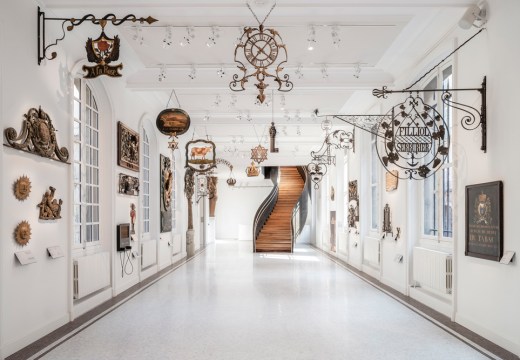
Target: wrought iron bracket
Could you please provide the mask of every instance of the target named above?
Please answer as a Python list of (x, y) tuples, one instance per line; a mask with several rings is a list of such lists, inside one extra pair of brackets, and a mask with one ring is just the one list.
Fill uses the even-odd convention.
[[(38, 6), (37, 13), (37, 25), (38, 53), (38, 64), (39, 66), (44, 59), (51, 60), (57, 58), (57, 53), (53, 52), (47, 57), (47, 52), (51, 47), (55, 46), (64, 39), (66, 34), (65, 27), (66, 23), (71, 23), (66, 28), (67, 31), (72, 31), (75, 27), (80, 25), (85, 21), (102, 26), (103, 28), (109, 21), (113, 26), (118, 26), (126, 22), (135, 22), (152, 24), (158, 20), (150, 16), (137, 18), (134, 14), (127, 15), (122, 18), (117, 18), (116, 15), (111, 13), (106, 15), (101, 18), (97, 18), (92, 14), (86, 15), (79, 19), (73, 18), (63, 18), (47, 17), (44, 11)], [(61, 21), (62, 35), (60, 38), (56, 38), (53, 42), (47, 44), (46, 33), (46, 29), (47, 21)]]
[[(480, 88), (443, 89), (434, 89), (416, 90), (412, 89), (400, 90), (388, 90), (386, 86), (384, 86), (380, 89), (374, 89), (372, 93), (374, 97), (386, 99), (388, 94), (399, 93), (408, 93), (411, 95), (412, 93), (429, 92), (442, 92), (441, 99), (446, 106), (459, 110), (466, 114), (461, 119), (461, 126), (467, 130), (476, 130), (480, 126), (482, 135), (481, 136), (481, 149), (485, 154), (487, 150), (487, 117), (486, 94), (487, 85), (486, 84), (486, 77), (484, 77)], [(452, 92), (458, 92), (460, 91), (478, 91), (481, 96), (481, 106), (480, 111), (474, 107), (456, 102), (452, 100)]]

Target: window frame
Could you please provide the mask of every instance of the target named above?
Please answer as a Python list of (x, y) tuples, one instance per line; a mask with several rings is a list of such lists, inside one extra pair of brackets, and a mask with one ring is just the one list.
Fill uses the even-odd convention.
[[(72, 212), (72, 249), (79, 250), (101, 246), (101, 208), (100, 204), (101, 180), (101, 168), (100, 164), (101, 142), (100, 129), (101, 117), (98, 100), (92, 85), (81, 77), (74, 77), (72, 84), (72, 101), (73, 105), (72, 118), (73, 125), (72, 130), (73, 155), (72, 178), (72, 197), (73, 201)], [(80, 240), (76, 243), (77, 226), (80, 226)], [(79, 124), (79, 140), (76, 135), (76, 124)], [(79, 82), (79, 97), (76, 96), (77, 82)], [(80, 169), (80, 177), (76, 177), (77, 165)], [(79, 223), (77, 219), (76, 212), (79, 205)], [(88, 238), (88, 226), (92, 226), (90, 234)], [(97, 229), (97, 236), (93, 236), (93, 229)], [(79, 195), (75, 192), (79, 184)], [(79, 109), (76, 111), (76, 103), (79, 103)], [(78, 147), (80, 154), (78, 158)], [(92, 189), (90, 197), (88, 195)], [(89, 211), (91, 220), (89, 221)]]
[[(450, 147), (448, 159), (446, 161), (435, 174), (430, 177), (434, 182), (436, 197), (434, 203), (434, 218), (435, 234), (426, 234), (425, 229), (426, 225), (425, 218), (426, 208), (424, 202), (426, 193), (425, 188), (426, 180), (424, 180), (419, 188), (419, 206), (421, 218), (420, 230), (420, 238), (426, 240), (434, 241), (438, 243), (444, 242), (453, 243), (454, 230), (454, 221), (453, 217), (455, 204), (453, 200), (455, 192), (455, 171), (453, 155), (453, 109), (443, 104), (440, 93), (435, 92), (436, 97), (435, 102), (437, 106), (436, 110), (443, 115), (444, 118), (448, 123), (450, 138)], [(447, 88), (453, 88), (454, 68), (453, 62), (449, 61), (441, 67), (439, 67), (435, 73), (425, 80), (422, 84), (424, 89), (434, 79), (436, 79), (436, 89)], [(452, 204), (451, 209), (451, 236), (444, 235), (446, 231), (444, 223), (444, 200), (446, 192), (444, 186), (444, 176), (446, 170), (451, 171), (451, 189), (447, 192)], [(449, 84), (445, 84), (444, 71), (451, 67), (451, 71)]]

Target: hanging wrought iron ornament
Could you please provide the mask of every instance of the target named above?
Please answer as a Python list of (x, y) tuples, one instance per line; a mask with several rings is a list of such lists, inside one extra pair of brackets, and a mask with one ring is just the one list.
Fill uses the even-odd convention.
[(379, 157), (387, 171), (391, 171), (392, 166), (404, 170), (397, 175), (405, 179), (421, 179), (426, 178), (434, 174), (446, 160), (449, 154), (450, 138), (448, 127), (441, 114), (434, 108), (426, 104), (420, 96), (410, 96), (402, 103), (396, 105), (389, 111), (390, 117), (384, 117), (378, 126), (378, 133), (384, 134), (382, 141), (376, 141), (376, 147)]
[[(271, 79), (278, 85), (277, 91), (287, 92), (292, 90), (293, 84), (289, 79), (289, 74), (281, 74), (288, 57), (286, 47), (278, 32), (274, 29), (265, 29), (263, 24), (274, 8), (276, 4), (276, 2), (261, 23), (248, 4), (247, 5), (259, 23), (259, 27), (245, 27), (244, 32), (235, 48), (234, 59), (238, 69), (243, 73), (233, 75), (233, 81), (230, 82), (229, 86), (232, 91), (244, 91), (246, 83), (251, 79), (256, 79), (257, 83), (255, 85), (259, 92), (257, 98), (260, 103), (263, 103), (266, 97), (264, 93), (269, 84), (266, 84), (266, 80)], [(250, 64), (254, 69), (251, 69), (246, 66), (246, 62)], [(269, 68), (274, 65), (274, 73)]]
[(222, 164), (226, 165), (230, 169), (230, 173), (228, 178), (226, 181), (226, 182), (229, 186), (233, 186), (236, 184), (236, 180), (233, 175), (233, 165), (227, 160), (221, 158), (217, 158), (216, 161), (217, 164)]
[(104, 29), (106, 24), (106, 20), (101, 20), (100, 22), (102, 29), (100, 36), (96, 39), (88, 38), (85, 47), (88, 61), (98, 64), (94, 66), (83, 65), (82, 69), (86, 72), (83, 77), (86, 78), (95, 78), (102, 75), (106, 75), (112, 77), (120, 77), (123, 75), (119, 71), (123, 68), (123, 64), (110, 65), (111, 62), (119, 60), (120, 40), (117, 34), (114, 38), (110, 38), (105, 34)]
[(307, 171), (313, 183), (315, 189), (319, 189), (319, 184), (324, 176), (327, 172), (327, 165), (335, 165), (336, 161), (336, 156), (333, 154), (332, 149), (353, 149), (355, 142), (354, 134), (351, 132), (347, 132), (344, 130), (336, 130), (331, 133), (330, 132), (332, 125), (331, 121), (329, 119), (325, 119), (322, 123), (322, 127), (326, 132), (326, 136), (324, 142), (318, 151), (311, 151), (311, 161), (307, 166)]
[[(37, 52), (38, 56), (38, 65), (40, 65), (43, 60), (54, 60), (57, 56), (57, 52), (52, 52), (50, 56), (47, 56), (47, 50), (50, 48), (55, 46), (66, 37), (65, 28), (66, 23), (70, 23), (66, 28), (69, 32), (78, 26), (85, 22), (90, 22), (93, 24), (101, 25), (103, 29), (109, 21), (115, 27), (127, 22), (138, 22), (141, 24), (145, 23), (152, 24), (158, 20), (150, 16), (137, 18), (134, 14), (127, 15), (122, 18), (117, 18), (115, 14), (108, 14), (101, 18), (96, 18), (92, 13), (79, 18), (75, 17), (69, 18), (62, 18), (46, 17), (45, 13), (38, 6), (37, 21), (37, 30), (38, 48)], [(48, 45), (46, 38), (46, 29), (47, 21), (61, 21), (62, 36)], [(105, 46), (109, 44), (102, 44), (102, 46), (94, 51), (105, 52), (110, 50)], [(119, 38), (117, 41), (117, 55), (119, 51)], [(107, 37), (105, 35), (105, 40), (112, 40)], [(103, 30), (100, 38), (102, 38), (104, 34)], [(116, 40), (117, 35), (113, 40)], [(117, 58), (112, 59), (117, 61)]]
[(263, 147), (263, 146), (259, 144), (259, 145), (251, 149), (251, 160), (252, 160), (259, 164), (264, 161), (267, 160), (267, 149)]

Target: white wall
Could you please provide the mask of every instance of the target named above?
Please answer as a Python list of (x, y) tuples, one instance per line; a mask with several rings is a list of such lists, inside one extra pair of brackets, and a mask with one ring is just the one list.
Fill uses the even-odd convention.
[[(0, 211), (2, 221), (0, 249), (0, 358), (7, 356), (41, 337), (106, 299), (106, 293), (96, 299), (72, 304), (72, 261), (74, 257), (100, 251), (111, 252), (112, 284), (108, 297), (121, 292), (140, 280), (139, 259), (133, 259), (134, 273), (121, 277), (119, 255), (115, 250), (116, 223), (129, 222), (130, 202), (138, 204), (139, 198), (117, 194), (118, 176), (120, 172), (140, 177), (139, 173), (117, 167), (116, 162), (116, 121), (121, 121), (134, 130), (139, 130), (143, 118), (153, 121), (163, 106), (150, 96), (128, 91), (125, 87), (125, 76), (131, 71), (133, 58), (125, 51), (123, 78), (117, 79), (110, 78), (97, 79), (90, 82), (96, 96), (101, 113), (100, 151), (101, 183), (101, 243), (86, 251), (72, 251), (72, 166), (1, 146)], [(67, 34), (61, 45), (50, 50), (58, 53), (57, 59), (37, 65), (35, 16), (38, 3), (32, 0), (0, 3), (0, 39), (2, 51), (0, 79), (0, 104), (10, 104), (1, 108), (0, 118), (3, 128), (12, 127), (20, 131), (24, 114), (31, 108), (41, 106), (50, 116), (56, 129), (58, 144), (68, 148), (72, 158), (72, 79), (81, 65), (80, 59), (84, 58), (84, 37), (81, 27)], [(56, 189), (56, 197), (63, 200), (62, 219), (44, 222), (38, 219), (38, 204), (43, 194), (52, 184)], [(158, 248), (159, 253), (167, 252), (168, 265), (183, 258), (186, 253), (184, 242), (185, 221), (183, 208), (179, 208), (178, 227), (171, 233), (160, 235), (175, 239), (174, 247)], [(28, 199), (22, 202), (15, 200), (12, 189), (13, 182), (22, 175), (27, 175), (32, 183), (32, 190)], [(32, 240), (23, 248), (13, 240), (13, 231), (21, 220), (28, 220), (32, 228)], [(13, 253), (22, 250), (31, 250), (38, 262), (25, 266), (18, 265)], [(46, 255), (46, 247), (59, 245), (66, 252), (64, 257), (53, 260)], [(154, 130), (158, 151), (168, 154), (167, 138)], [(135, 240), (131, 245), (139, 252), (141, 215), (138, 207)], [(158, 169), (152, 169), (151, 185), (158, 187)], [(6, 36), (5, 29), (16, 32), (16, 36)], [(49, 30), (48, 37), (52, 38), (54, 31)], [(158, 216), (158, 212), (152, 212), (153, 216)]]
[[(457, 322), (514, 353), (520, 356), (520, 310), (517, 304), (520, 299), (520, 269), (517, 258), (511, 265), (465, 256), (465, 186), (479, 183), (502, 180), (504, 184), (504, 251), (520, 252), (520, 243), (517, 239), (516, 219), (519, 212), (518, 205), (520, 190), (517, 185), (520, 171), (514, 162), (514, 157), (520, 125), (516, 108), (516, 102), (520, 95), (520, 73), (516, 71), (520, 50), (516, 34), (520, 33), (520, 24), (515, 18), (520, 9), (520, 2), (513, 0), (490, 0), (488, 4), (488, 21), (486, 30), (461, 49), (451, 60), (454, 67), (454, 87), (480, 87), (483, 76), (487, 75), (488, 152), (484, 154), (480, 149), (480, 129), (473, 131), (464, 130), (460, 124), (461, 112), (454, 111), (454, 128), (452, 132), (452, 146), (454, 151), (455, 181), (454, 237), (453, 244), (439, 244), (453, 250), (455, 259), (455, 287), (451, 301), (440, 310)], [(411, 251), (414, 245), (425, 243), (420, 238), (421, 215), (418, 211), (418, 199), (420, 184), (400, 179), (398, 190), (388, 193), (384, 189), (384, 178), (382, 178), (380, 208), (387, 203), (391, 206), (394, 231), (398, 225), (401, 229), (401, 238), (397, 241), (389, 237), (382, 240), (380, 269), (376, 272), (371, 269), (360, 267), (365, 271), (397, 290), (415, 297), (429, 306), (435, 306), (437, 299), (410, 289), (412, 260)], [(369, 211), (368, 172), (365, 168), (369, 158), (368, 136), (362, 135), (356, 138), (365, 152), (361, 155), (350, 153), (349, 166), (349, 180), (360, 179), (361, 241), (368, 231)], [(408, 73), (410, 77), (396, 79), (396, 88), (406, 87), (456, 47), (477, 31), (466, 31), (456, 28)], [(480, 97), (477, 92), (456, 93), (456, 101), (480, 108)], [(350, 247), (347, 262), (359, 268), (362, 257), (362, 246)], [(374, 105), (387, 109), (395, 103), (390, 100), (374, 101)], [(316, 237), (320, 236), (318, 230), (325, 220), (317, 214)], [(404, 256), (403, 264), (393, 260), (398, 253)], [(329, 196), (325, 191), (312, 199), (319, 202), (321, 196)], [(322, 239), (316, 239), (315, 244), (320, 247)], [(374, 108), (367, 110), (367, 114), (374, 113)], [(354, 238), (350, 235), (349, 240), (351, 245)]]
[(258, 178), (254, 179), (252, 178), (246, 182), (239, 181), (235, 187), (229, 187), (224, 178), (220, 178), (217, 185), (218, 199), (215, 210), (216, 234), (216, 239), (238, 239), (240, 226), (248, 235), (247, 239), (252, 240), (252, 228), (254, 217), (259, 206), (263, 202), (270, 192), (273, 186), (271, 181)]

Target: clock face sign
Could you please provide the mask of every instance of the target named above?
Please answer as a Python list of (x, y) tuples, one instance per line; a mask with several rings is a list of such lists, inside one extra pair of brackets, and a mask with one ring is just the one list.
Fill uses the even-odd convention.
[(264, 68), (272, 64), (278, 56), (279, 47), (276, 41), (273, 37), (262, 32), (258, 32), (251, 35), (247, 40), (244, 47), (244, 54), (249, 63), (254, 66)]

